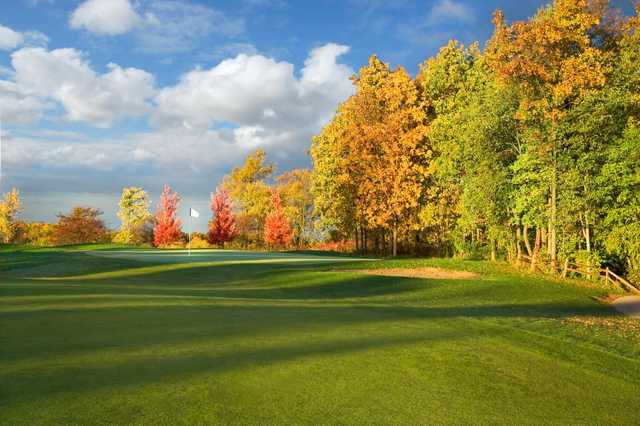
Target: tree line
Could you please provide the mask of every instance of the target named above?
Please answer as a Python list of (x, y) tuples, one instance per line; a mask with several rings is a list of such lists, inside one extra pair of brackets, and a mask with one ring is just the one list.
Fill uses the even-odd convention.
[(414, 79), (401, 67), (393, 69), (374, 55), (353, 79), (356, 93), (341, 105), (330, 123), (313, 139), (311, 153), (313, 160), (313, 194), (321, 222), (347, 238), (354, 238), (360, 251), (452, 254), (518, 260), (524, 256), (553, 265), (569, 260), (598, 264), (605, 262), (638, 277), (640, 265), (640, 4), (635, 7), (635, 16), (625, 17), (603, 0), (556, 0), (526, 21), (507, 23), (501, 11), (494, 13), (495, 32), (482, 51), (476, 43), (466, 47), (452, 40), (422, 64)]
[[(302, 247), (308, 246), (313, 237), (313, 213), (312, 196), (310, 191), (311, 175), (309, 170), (292, 170), (276, 176), (274, 165), (266, 162), (266, 153), (260, 149), (247, 156), (244, 164), (232, 170), (211, 196), (210, 204), (211, 214), (207, 233), (193, 233), (192, 246), (197, 247), (230, 246), (243, 249)], [(182, 222), (178, 216), (180, 197), (169, 185), (165, 185), (158, 201), (155, 213), (151, 213), (151, 199), (144, 189), (137, 187), (124, 187), (120, 198), (117, 215), (121, 222), (120, 229), (113, 231), (109, 230), (101, 218), (103, 211), (89, 206), (75, 206), (68, 214), (60, 213), (56, 224), (38, 222), (28, 223), (17, 219), (22, 207), (19, 192), (14, 188), (0, 200), (0, 236), (3, 242), (43, 246), (88, 243), (150, 244), (157, 247), (183, 247), (190, 237), (182, 231)]]

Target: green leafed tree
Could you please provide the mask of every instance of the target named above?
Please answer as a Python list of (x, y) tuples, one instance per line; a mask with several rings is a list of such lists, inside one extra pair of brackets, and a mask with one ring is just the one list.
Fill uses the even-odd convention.
[(142, 188), (136, 187), (124, 187), (119, 204), (119, 210), (117, 214), (121, 222), (121, 228), (114, 238), (114, 242), (129, 244), (138, 244), (151, 242), (153, 235), (153, 231), (152, 216), (150, 212), (150, 202), (148, 194)]

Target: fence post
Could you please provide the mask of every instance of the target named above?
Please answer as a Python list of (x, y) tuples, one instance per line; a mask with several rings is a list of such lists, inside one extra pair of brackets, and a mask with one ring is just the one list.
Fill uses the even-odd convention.
[(608, 266), (605, 270), (605, 281), (606, 285), (609, 285), (609, 270)]

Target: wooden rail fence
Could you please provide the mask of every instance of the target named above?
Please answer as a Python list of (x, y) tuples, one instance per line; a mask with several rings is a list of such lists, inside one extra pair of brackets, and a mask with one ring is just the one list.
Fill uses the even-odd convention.
[[(589, 265), (572, 262), (566, 260), (562, 269), (561, 277), (565, 278), (569, 272), (579, 274), (591, 279), (595, 277), (602, 280), (608, 285), (609, 283), (617, 285), (626, 291), (640, 295), (640, 287), (633, 284), (624, 278), (616, 274), (608, 268), (602, 268)], [(521, 255), (521, 260), (528, 262), (532, 270), (535, 269), (545, 273), (551, 270), (557, 269), (547, 262), (545, 262), (541, 259), (537, 259), (526, 255)], [(547, 269), (542, 268), (546, 265)]]

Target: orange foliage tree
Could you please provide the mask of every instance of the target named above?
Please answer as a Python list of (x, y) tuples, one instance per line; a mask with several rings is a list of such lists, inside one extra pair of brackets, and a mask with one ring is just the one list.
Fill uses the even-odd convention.
[(154, 244), (156, 247), (169, 245), (180, 240), (182, 236), (181, 227), (181, 222), (177, 215), (177, 210), (179, 205), (180, 199), (179, 195), (170, 189), (169, 185), (164, 184), (163, 190), (155, 217), (156, 223), (154, 230)]
[(264, 240), (268, 245), (278, 247), (286, 247), (292, 242), (292, 232), (290, 224), (283, 209), (280, 196), (277, 191), (272, 191), (272, 197), (273, 211), (267, 215), (265, 222)]
[(208, 241), (212, 244), (216, 244), (222, 247), (225, 243), (233, 240), (237, 236), (237, 231), (235, 217), (232, 211), (231, 201), (229, 195), (225, 190), (219, 189), (216, 193), (211, 195), (211, 209), (214, 217), (209, 222)]

